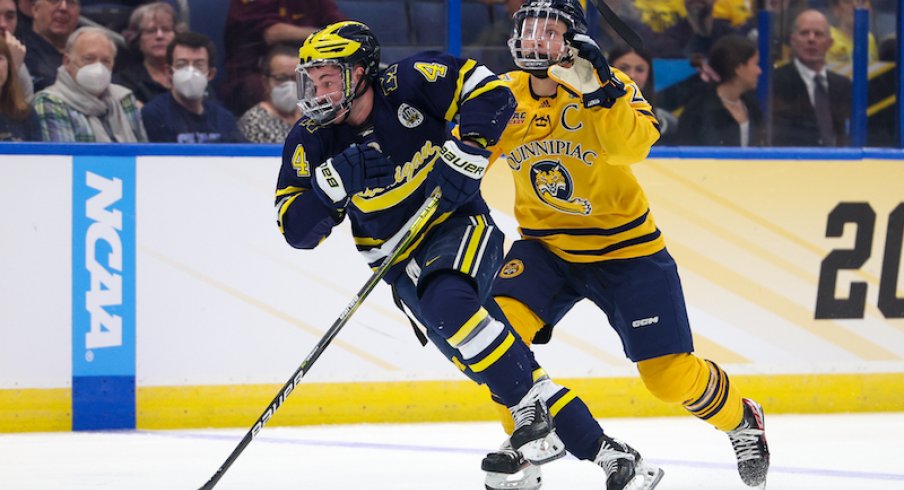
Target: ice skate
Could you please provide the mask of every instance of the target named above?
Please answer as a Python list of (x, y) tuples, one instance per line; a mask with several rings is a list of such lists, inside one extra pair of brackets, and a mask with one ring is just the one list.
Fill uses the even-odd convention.
[(540, 379), (517, 405), (509, 408), (515, 423), (515, 427), (510, 439), (512, 447), (521, 453), (526, 460), (534, 464), (539, 465), (563, 457), (565, 453), (565, 445), (555, 433), (554, 422), (552, 417), (549, 413), (542, 396), (543, 392), (554, 385), (549, 379)]
[(530, 463), (518, 452), (513, 449), (508, 438), (498, 451), (490, 453), (482, 460), (481, 469), (486, 472), (485, 484), (486, 490), (538, 490), (541, 486), (541, 468)]
[(594, 462), (605, 470), (607, 476), (606, 483), (606, 490), (652, 490), (657, 486), (664, 474), (662, 469), (644, 462), (639, 452), (625, 443), (604, 435), (601, 439), (601, 446)]
[(749, 399), (743, 399), (744, 413), (741, 423), (737, 428), (727, 433), (737, 457), (739, 474), (743, 482), (749, 486), (764, 489), (766, 484), (766, 479), (769, 466), (769, 449), (765, 434), (764, 415), (762, 408), (757, 402)]

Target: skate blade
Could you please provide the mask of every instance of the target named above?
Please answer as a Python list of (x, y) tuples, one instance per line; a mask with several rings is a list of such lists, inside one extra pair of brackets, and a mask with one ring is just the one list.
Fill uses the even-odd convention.
[(664, 471), (658, 467), (642, 463), (642, 464), (636, 467), (635, 470), (636, 475), (629, 484), (625, 486), (624, 490), (653, 490), (660, 482), (664, 475)]
[(565, 456), (565, 445), (556, 434), (553, 432), (543, 438), (531, 441), (518, 448), (524, 458), (535, 465), (540, 465), (560, 458)]
[(485, 483), (486, 490), (539, 490), (541, 487), (541, 478), (539, 468), (529, 465), (523, 469), (513, 474), (508, 474), (491, 472), (487, 472)]

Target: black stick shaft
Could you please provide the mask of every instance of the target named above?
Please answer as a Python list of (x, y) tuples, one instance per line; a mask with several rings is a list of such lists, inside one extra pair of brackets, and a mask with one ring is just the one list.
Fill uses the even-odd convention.
[(440, 196), (440, 191), (438, 187), (419, 210), (414, 221), (390, 254), (372, 275), (347, 306), (282, 388), (263, 413), (216, 472), (199, 490), (212, 490), (226, 472), (299, 384), (301, 380), (331, 342), (401, 254), (405, 251), (435, 212)]
[(644, 43), (637, 33), (622, 20), (605, 2), (605, 0), (590, 0), (600, 13), (604, 19), (623, 39), (629, 46), (635, 50), (643, 50)]

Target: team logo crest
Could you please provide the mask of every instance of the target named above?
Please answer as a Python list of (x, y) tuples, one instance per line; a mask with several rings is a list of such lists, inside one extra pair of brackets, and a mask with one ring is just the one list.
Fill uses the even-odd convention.
[(514, 259), (506, 263), (502, 268), (499, 274), (500, 278), (507, 279), (516, 277), (520, 275), (524, 270), (524, 266), (522, 261), (518, 259)]
[(578, 197), (573, 197), (574, 189), (574, 181), (565, 167), (558, 161), (545, 160), (532, 165), (530, 175), (535, 191), (542, 202), (562, 212), (588, 216), (592, 210), (591, 204), (585, 199)]
[(400, 123), (407, 128), (413, 128), (418, 126), (424, 122), (424, 115), (417, 109), (411, 106), (406, 103), (402, 103), (399, 107), (397, 113)]

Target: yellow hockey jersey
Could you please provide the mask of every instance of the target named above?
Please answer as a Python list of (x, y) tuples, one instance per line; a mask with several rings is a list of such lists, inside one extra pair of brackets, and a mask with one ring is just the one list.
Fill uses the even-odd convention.
[(650, 255), (664, 248), (664, 241), (650, 213), (648, 201), (629, 165), (643, 160), (659, 137), (658, 124), (650, 106), (636, 85), (622, 72), (614, 70), (617, 76), (626, 83), (628, 94), (618, 99), (611, 108), (584, 109), (581, 98), (560, 85), (555, 97), (537, 97), (530, 90), (528, 73), (512, 72), (500, 77), (517, 98), (517, 108), (498, 143), (491, 148), (495, 156), (504, 155), (515, 179), (515, 212), (522, 238), (542, 241), (553, 253), (566, 260), (583, 263)]

